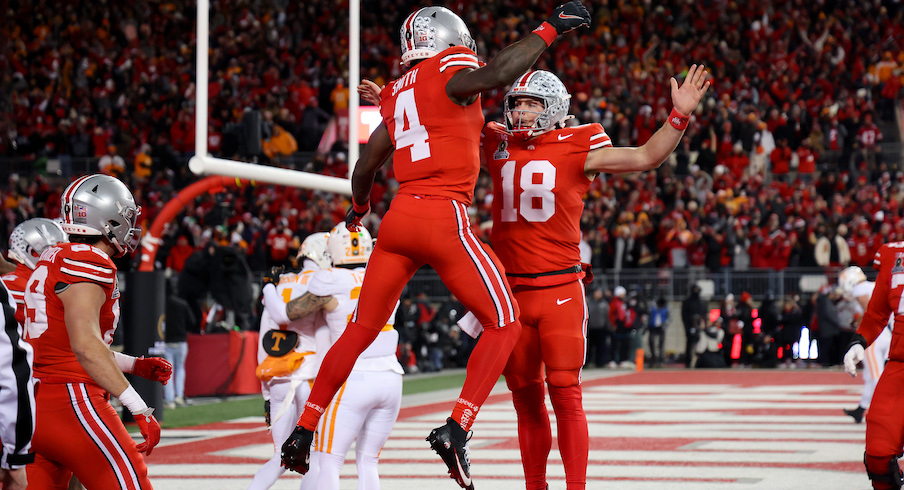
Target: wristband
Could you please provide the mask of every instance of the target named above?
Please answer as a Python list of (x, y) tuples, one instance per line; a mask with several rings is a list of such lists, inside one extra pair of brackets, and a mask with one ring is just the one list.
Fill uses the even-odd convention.
[(369, 201), (367, 204), (361, 205), (354, 201), (354, 198), (352, 201), (352, 208), (355, 213), (362, 214), (362, 215), (367, 213), (370, 209)]
[(121, 394), (117, 396), (121, 403), (133, 414), (140, 414), (146, 412), (149, 408), (145, 402), (130, 384)]
[(855, 333), (852, 337), (850, 342), (848, 346), (848, 349), (855, 345), (861, 345), (865, 349), (868, 345), (866, 340), (860, 333)]
[(673, 108), (668, 118), (669, 123), (676, 129), (683, 131), (688, 127), (689, 121), (689, 116), (686, 116), (680, 113), (675, 109)]
[(113, 352), (114, 358), (118, 366), (123, 373), (132, 373), (134, 369), (135, 362), (138, 358), (131, 356), (118, 352)]
[(540, 26), (536, 28), (533, 32), (541, 37), (546, 43), (548, 47), (554, 42), (558, 35), (557, 31), (552, 25), (547, 22), (543, 22)]

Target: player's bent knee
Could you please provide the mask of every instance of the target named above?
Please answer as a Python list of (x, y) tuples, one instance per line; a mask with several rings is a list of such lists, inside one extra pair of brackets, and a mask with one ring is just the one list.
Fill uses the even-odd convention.
[(579, 370), (570, 370), (566, 371), (552, 370), (547, 370), (547, 382), (550, 386), (555, 387), (564, 388), (572, 386), (576, 386), (580, 384)]
[(864, 453), (864, 464), (869, 478), (874, 484), (874, 488), (901, 489), (904, 484), (904, 474), (901, 470), (898, 463), (898, 456), (881, 456), (883, 457), (872, 456)]

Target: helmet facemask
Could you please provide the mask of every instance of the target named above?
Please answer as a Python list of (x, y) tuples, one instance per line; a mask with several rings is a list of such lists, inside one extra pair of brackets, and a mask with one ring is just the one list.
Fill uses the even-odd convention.
[[(572, 117), (568, 113), (570, 96), (561, 81), (552, 73), (544, 71), (532, 71), (523, 75), (516, 80), (504, 99), (504, 116), (506, 127), (508, 131), (522, 136), (526, 139), (564, 126), (564, 122)], [(530, 97), (542, 102), (544, 106), (543, 111), (538, 113), (514, 108), (519, 97)], [(537, 114), (537, 118), (530, 127), (522, 127), (521, 121), (525, 113)]]
[(65, 242), (67, 238), (59, 224), (52, 220), (44, 218), (32, 218), (18, 225), (10, 236), (9, 257), (14, 260), (23, 264), (30, 269), (34, 270), (41, 254), (44, 250), (61, 242)]

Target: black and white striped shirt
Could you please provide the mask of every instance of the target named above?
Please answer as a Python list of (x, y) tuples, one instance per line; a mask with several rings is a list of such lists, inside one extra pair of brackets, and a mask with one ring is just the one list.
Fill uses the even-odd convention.
[(34, 461), (34, 455), (31, 451), (31, 442), (35, 425), (35, 413), (34, 382), (32, 376), (33, 354), (31, 346), (20, 337), (20, 327), (15, 319), (15, 302), (4, 285), (0, 282), (0, 302), (3, 312), (0, 322), (2, 329), (0, 336), (0, 441), (2, 441), (2, 456), (0, 456), (0, 469), (16, 469)]

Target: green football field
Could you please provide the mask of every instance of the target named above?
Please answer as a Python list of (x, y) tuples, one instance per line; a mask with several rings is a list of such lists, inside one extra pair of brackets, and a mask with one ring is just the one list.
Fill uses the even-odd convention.
[[(203, 398), (194, 400), (192, 405), (170, 409), (166, 409), (161, 424), (163, 428), (168, 429), (181, 428), (263, 414), (263, 398), (259, 395), (248, 395), (244, 396), (216, 398)], [(464, 382), (465, 374), (464, 370), (460, 369), (439, 374), (424, 374), (406, 375), (403, 382), (403, 395), (415, 394), (451, 388), (460, 388)]]

